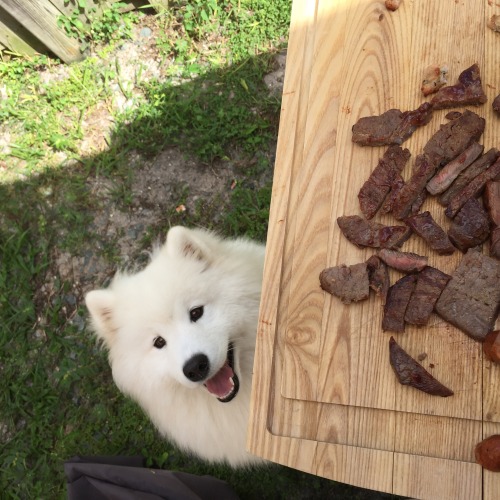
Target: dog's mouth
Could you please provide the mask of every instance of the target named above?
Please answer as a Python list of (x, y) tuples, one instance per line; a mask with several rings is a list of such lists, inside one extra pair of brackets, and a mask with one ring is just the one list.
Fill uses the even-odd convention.
[(234, 370), (234, 347), (232, 343), (229, 342), (226, 361), (222, 368), (211, 378), (205, 382), (205, 386), (210, 393), (216, 396), (218, 400), (225, 403), (230, 401), (237, 395), (239, 388), (239, 380), (237, 375)]

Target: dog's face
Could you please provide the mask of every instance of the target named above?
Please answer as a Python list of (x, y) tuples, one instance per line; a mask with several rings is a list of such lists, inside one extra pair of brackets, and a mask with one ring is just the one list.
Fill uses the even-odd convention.
[(166, 244), (154, 254), (150, 263), (145, 269), (133, 275), (117, 275), (109, 289), (93, 291), (87, 294), (86, 301), (96, 333), (108, 347), (115, 381), (122, 391), (136, 397), (143, 391), (161, 391), (166, 385), (179, 384), (188, 388), (207, 390), (222, 402), (229, 402), (237, 395), (239, 387), (238, 370), (238, 339), (242, 316), (246, 315), (242, 301), (233, 300), (225, 276), (218, 267), (217, 240), (212, 236), (181, 228), (172, 228), (169, 233)]

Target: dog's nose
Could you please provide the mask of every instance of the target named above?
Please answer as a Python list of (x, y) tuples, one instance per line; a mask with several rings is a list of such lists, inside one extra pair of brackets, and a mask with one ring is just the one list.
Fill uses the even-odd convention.
[(208, 358), (205, 354), (196, 354), (186, 362), (183, 368), (183, 372), (186, 377), (191, 381), (196, 382), (203, 380), (207, 375), (210, 368), (210, 364)]

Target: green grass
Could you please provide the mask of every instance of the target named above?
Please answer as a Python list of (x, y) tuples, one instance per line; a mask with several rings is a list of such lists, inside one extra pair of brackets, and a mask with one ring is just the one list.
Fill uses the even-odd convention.
[[(132, 179), (142, 168), (131, 161), (133, 155), (147, 160), (171, 145), (210, 169), (233, 160), (242, 163), (229, 199), (216, 195), (199, 199), (193, 211), (174, 210), (188, 199), (193, 186), (176, 185), (175, 199), (159, 221), (146, 227), (131, 255), (136, 262), (173, 223), (215, 228), (227, 235), (244, 235), (264, 241), (266, 235), (271, 189), (272, 156), (265, 154), (276, 140), (280, 101), (270, 96), (261, 79), (272, 67), (272, 54), (286, 45), (291, 3), (287, 0), (193, 0), (172, 2), (170, 10), (154, 17), (160, 33), (156, 42), (166, 74), (163, 79), (143, 79), (144, 69), (138, 61), (133, 80), (127, 80), (114, 55), (131, 35), (134, 25), (147, 19), (137, 13), (122, 17), (124, 28), (116, 31), (116, 13), (110, 13), (82, 34), (74, 24), (65, 25), (98, 54), (68, 67), (44, 55), (31, 59), (0, 59), (0, 137), (8, 137), (7, 144), (0, 144), (0, 376), (3, 382), (0, 394), (0, 488), (2, 499), (65, 498), (63, 461), (75, 455), (144, 455), (151, 464), (198, 474), (211, 474), (228, 481), (243, 498), (370, 498), (368, 493), (282, 467), (234, 471), (226, 467), (210, 466), (186, 456), (160, 438), (138, 406), (120, 394), (113, 383), (106, 357), (86, 328), (86, 312), (82, 301), (83, 289), (105, 285), (86, 276), (84, 282), (60, 272), (56, 261), (62, 254), (76, 257), (76, 272), (93, 254), (101, 256), (112, 270), (121, 262), (117, 248), (122, 234), (103, 234), (93, 222), (102, 204), (111, 203), (125, 214), (133, 211)], [(94, 151), (82, 151), (88, 119), (102, 106), (112, 110), (113, 126), (104, 146)], [(105, 197), (92, 191), (99, 179), (111, 186)], [(114, 89), (128, 100), (130, 107), (116, 107)], [(58, 78), (44, 79), (46, 72), (57, 72)]]

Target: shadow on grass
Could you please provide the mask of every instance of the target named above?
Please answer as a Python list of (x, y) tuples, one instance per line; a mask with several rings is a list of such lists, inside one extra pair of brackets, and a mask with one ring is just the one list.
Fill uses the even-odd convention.
[[(0, 294), (1, 316), (0, 345), (0, 374), (4, 383), (0, 403), (0, 489), (11, 498), (64, 498), (63, 461), (75, 455), (145, 455), (151, 463), (199, 474), (210, 474), (229, 481), (243, 498), (390, 498), (385, 495), (346, 486), (281, 467), (239, 471), (207, 465), (185, 456), (160, 438), (136, 405), (122, 396), (113, 384), (105, 355), (87, 332), (82, 297), (87, 288), (104, 285), (95, 276), (110, 276), (121, 257), (117, 249), (121, 240), (127, 237), (139, 252), (147, 248), (152, 240), (173, 224), (215, 226), (227, 235), (246, 234), (258, 239), (265, 239), (270, 195), (270, 180), (279, 114), (279, 99), (270, 96), (262, 78), (272, 68), (272, 55), (265, 55), (228, 69), (213, 72), (179, 84), (152, 84), (144, 86), (145, 104), (127, 113), (112, 135), (107, 151), (14, 183), (0, 185)], [(126, 228), (108, 231), (113, 222), (105, 216), (108, 209), (130, 216), (138, 206), (131, 188), (134, 179), (144, 173), (144, 162), (170, 147), (178, 148), (191, 158), (197, 158), (195, 169), (231, 167), (238, 179), (237, 186), (223, 202), (216, 193), (200, 200), (193, 211), (175, 211), (185, 192), (195, 186), (183, 184), (182, 175), (160, 204), (161, 216), (137, 234), (129, 235)], [(107, 223), (96, 224), (98, 216)]]

